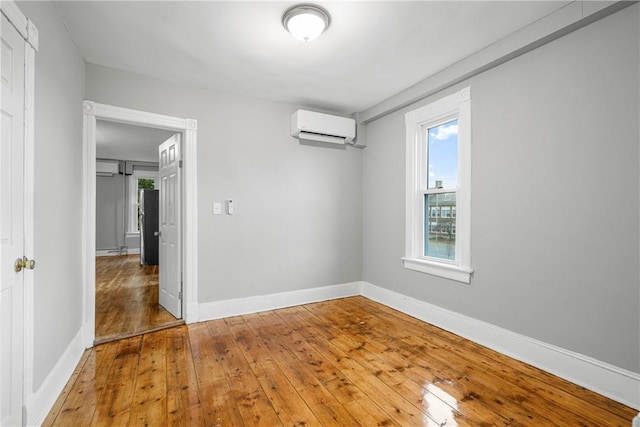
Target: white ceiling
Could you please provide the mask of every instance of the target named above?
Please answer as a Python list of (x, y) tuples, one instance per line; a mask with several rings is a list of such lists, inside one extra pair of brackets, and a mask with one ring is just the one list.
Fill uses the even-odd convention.
[(315, 2), (330, 12), (331, 26), (319, 39), (306, 43), (294, 39), (281, 25), (282, 13), (295, 2), (247, 1), (230, 2), (214, 1), (179, 2), (167, 1), (54, 1), (85, 61), (143, 74), (182, 84), (342, 113), (361, 112), (569, 3), (565, 1), (472, 1), (468, 2), (446, 1), (365, 1)]
[(176, 132), (126, 124), (112, 122), (101, 120), (97, 120), (96, 125), (96, 158), (103, 159), (126, 160), (130, 160), (150, 162), (158, 162), (158, 146)]

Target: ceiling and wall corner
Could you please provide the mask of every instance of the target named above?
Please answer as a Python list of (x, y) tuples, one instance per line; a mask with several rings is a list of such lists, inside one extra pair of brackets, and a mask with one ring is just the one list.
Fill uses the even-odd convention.
[[(565, 1), (543, 2), (395, 2), (391, 1), (357, 2), (318, 2), (331, 14), (331, 25), (319, 39), (306, 43), (295, 39), (282, 27), (282, 15), (292, 3), (274, 2), (53, 2), (86, 61), (158, 78), (174, 83), (345, 114), (364, 111), (435, 73), (504, 38), (515, 31), (563, 8), (572, 2)], [(170, 18), (171, 25), (158, 25)]]

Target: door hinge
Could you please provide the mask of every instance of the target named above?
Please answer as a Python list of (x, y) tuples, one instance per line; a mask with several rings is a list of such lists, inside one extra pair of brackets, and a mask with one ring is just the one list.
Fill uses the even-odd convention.
[(182, 168), (183, 166), (183, 161), (181, 160), (179, 160), (178, 165), (179, 168)]
[(181, 300), (182, 300), (182, 291), (179, 291), (178, 294), (178, 299)]

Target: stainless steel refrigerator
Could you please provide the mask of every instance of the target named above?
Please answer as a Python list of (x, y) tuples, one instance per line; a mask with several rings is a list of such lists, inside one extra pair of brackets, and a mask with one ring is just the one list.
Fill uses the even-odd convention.
[(144, 189), (140, 189), (140, 246), (141, 264), (146, 265), (158, 265), (159, 238), (158, 236), (159, 228), (159, 194), (158, 190)]

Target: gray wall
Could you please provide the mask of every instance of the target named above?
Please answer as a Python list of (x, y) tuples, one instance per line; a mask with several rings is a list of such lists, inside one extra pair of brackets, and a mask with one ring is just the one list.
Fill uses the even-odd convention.
[(115, 175), (110, 177), (106, 176), (96, 176), (96, 250), (117, 248), (125, 244), (125, 240), (123, 230), (124, 223), (123, 210), (126, 206), (123, 189), (124, 175)]
[(401, 259), (404, 250), (405, 140), (404, 113), (441, 97), (445, 92), (369, 124), (368, 146), (363, 155), (363, 277), (369, 282), (636, 372), (640, 372), (639, 313), (639, 100), (639, 5), (635, 5), (463, 83), (472, 87), (472, 263), (475, 273), (470, 286), (403, 269)]
[[(96, 176), (96, 250), (105, 250), (117, 248), (125, 244), (129, 251), (140, 248), (140, 238), (139, 234), (128, 233), (124, 234), (123, 223), (129, 231), (129, 205), (128, 201), (130, 188), (129, 176), (116, 175), (112, 176)], [(134, 171), (158, 171), (157, 163), (146, 162), (142, 163), (130, 160), (125, 161), (133, 164)], [(123, 187), (126, 182), (126, 193)], [(123, 217), (123, 208), (125, 213)]]
[[(322, 286), (360, 280), (362, 275), (361, 218), (361, 151), (353, 148), (341, 149), (303, 145), (289, 135), (290, 114), (299, 107), (224, 94), (169, 83), (147, 77), (87, 63), (87, 99), (102, 103), (182, 117), (198, 119), (198, 139), (199, 295), (200, 303)], [(234, 199), (235, 215), (212, 216), (212, 203)]]
[(34, 257), (37, 261), (37, 266), (33, 273), (35, 281), (34, 358), (34, 389), (38, 389), (80, 329), (82, 317), (82, 275), (81, 266), (82, 228), (82, 101), (84, 97), (85, 64), (50, 2), (19, 2), (18, 6), (35, 24), (39, 31), (39, 51), (36, 55), (35, 100), (35, 240)]

